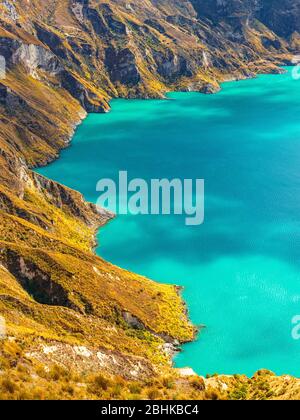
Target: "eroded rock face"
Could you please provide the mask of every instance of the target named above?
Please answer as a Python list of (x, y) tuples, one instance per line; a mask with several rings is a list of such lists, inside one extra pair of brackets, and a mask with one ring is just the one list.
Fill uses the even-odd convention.
[(90, 21), (97, 35), (104, 36), (110, 35), (112, 37), (124, 36), (128, 35), (128, 28), (117, 15), (114, 14), (112, 9), (109, 4), (100, 4), (98, 8), (92, 8), (88, 7), (88, 6), (84, 8), (84, 14), (86, 18)]
[(250, 16), (254, 16), (257, 10), (259, 10), (261, 1), (259, 0), (213, 0), (209, 1), (203, 0), (191, 0), (191, 2), (194, 6), (200, 18), (206, 18), (211, 20), (215, 22), (219, 22), (223, 20), (238, 18), (239, 19), (246, 19)]
[(5, 37), (0, 37), (0, 54), (5, 58), (7, 65), (12, 64), (12, 58), (14, 54), (21, 46), (22, 45), (20, 41), (18, 40)]
[(6, 253), (5, 260), (5, 264), (8, 270), (16, 277), (27, 292), (33, 297), (36, 302), (43, 304), (54, 306), (64, 306), (76, 309), (69, 299), (66, 291), (63, 287), (52, 280), (48, 273), (43, 272), (40, 268), (31, 262), (26, 260), (15, 251), (10, 250)]
[(261, 2), (261, 7), (257, 17), (271, 29), (280, 36), (285, 38), (289, 38), (294, 32), (299, 32), (300, 28), (300, 0), (287, 0), (283, 1), (279, 0), (266, 0)]
[(36, 26), (36, 32), (38, 40), (39, 40), (44, 44), (48, 46), (58, 58), (67, 59), (68, 59), (68, 51), (64, 48), (63, 43), (64, 39), (56, 33), (47, 29), (42, 26), (38, 24)]
[(62, 71), (62, 67), (59, 62), (56, 56), (50, 51), (38, 45), (28, 44), (21, 44), (15, 52), (12, 57), (12, 64), (23, 64), (30, 75), (37, 78), (37, 70), (42, 70), (46, 72), (51, 76), (56, 76)]
[(134, 53), (128, 48), (120, 50), (117, 50), (113, 48), (108, 48), (105, 52), (105, 64), (108, 70), (111, 79), (113, 83), (119, 83), (130, 86), (137, 85), (141, 79), (139, 71), (137, 67), (136, 60)]
[(190, 77), (194, 74), (195, 70), (185, 57), (175, 54), (170, 50), (165, 53), (158, 52), (154, 53), (154, 58), (157, 64), (157, 72), (163, 77), (168, 80), (173, 81), (181, 77)]
[(14, 4), (14, 1), (5, 0), (1, 2), (4, 9), (4, 15), (6, 18), (15, 22), (19, 19), (19, 15)]
[(105, 107), (97, 94), (88, 88), (84, 86), (82, 82), (73, 74), (65, 70), (61, 72), (60, 78), (62, 87), (68, 91), (73, 97), (77, 99), (86, 111), (92, 113), (105, 112)]
[(72, 12), (76, 18), (80, 23), (83, 23), (84, 19), (84, 17), (86, 14), (88, 8), (89, 2), (89, 0), (72, 0), (70, 6)]
[(250, 20), (258, 19), (278, 35), (287, 38), (300, 29), (300, 4), (299, 0), (213, 0), (209, 1), (203, 0), (191, 0), (198, 14), (198, 18), (206, 18), (216, 23), (223, 21), (240, 21), (249, 24)]

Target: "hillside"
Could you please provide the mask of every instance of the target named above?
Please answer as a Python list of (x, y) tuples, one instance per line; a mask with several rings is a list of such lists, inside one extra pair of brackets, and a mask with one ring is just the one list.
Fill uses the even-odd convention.
[[(259, 73), (280, 72), (279, 65), (290, 63), (299, 45), (299, 1), (182, 0), (107, 1), (79, 0), (5, 0), (0, 2), (0, 55), (6, 59), (6, 77), (0, 80), (0, 314), (5, 318), (8, 336), (1, 344), (3, 370), (13, 373), (17, 386), (8, 386), (2, 397), (15, 397), (22, 381), (16, 368), (33, 369), (38, 378), (36, 386), (41, 386), (43, 379), (39, 369), (56, 365), (69, 370), (75, 375), (92, 374), (116, 375), (128, 381), (149, 381), (147, 390), (155, 399), (155, 376), (178, 375), (170, 369), (170, 355), (179, 344), (194, 339), (195, 328), (189, 324), (185, 306), (176, 287), (159, 284), (111, 265), (94, 255), (95, 232), (112, 217), (105, 212), (99, 214), (94, 206), (85, 202), (80, 194), (34, 173), (30, 169), (57, 159), (60, 150), (68, 145), (76, 127), (89, 112), (107, 112), (111, 97), (163, 98), (166, 91), (183, 90), (213, 93), (218, 91), (222, 81), (252, 77)], [(176, 392), (196, 398), (209, 398), (202, 385), (183, 378), (176, 380)], [(245, 384), (234, 378), (224, 398)], [(275, 378), (283, 388), (283, 398), (290, 381)], [(247, 395), (253, 396), (252, 387), (247, 381)], [(57, 391), (54, 371), (54, 377), (47, 378)], [(51, 391), (39, 397), (49, 398)], [(218, 392), (220, 385), (211, 381)], [(162, 389), (169, 388), (163, 379)], [(57, 378), (66, 377), (61, 370)], [(266, 392), (259, 397), (272, 397)]]

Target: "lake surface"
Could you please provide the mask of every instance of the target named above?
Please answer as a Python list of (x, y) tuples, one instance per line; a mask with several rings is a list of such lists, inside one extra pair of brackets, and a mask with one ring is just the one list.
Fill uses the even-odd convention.
[(267, 368), (279, 374), (287, 373), (300, 376), (300, 342), (291, 339), (292, 318), (300, 312), (300, 81), (293, 80), (290, 69), (286, 75), (264, 75), (254, 80), (225, 83), (221, 92), (215, 95), (205, 95), (194, 93), (173, 93), (169, 95), (170, 100), (112, 100), (112, 112), (106, 115), (90, 115), (78, 129), (70, 148), (62, 152), (61, 158), (39, 172), (83, 193), (86, 199), (95, 202), (97, 198), (96, 183), (101, 178), (118, 179), (119, 170), (128, 171), (129, 178), (201, 178), (205, 179), (205, 223), (200, 226), (184, 226), (184, 216), (120, 216), (100, 231), (98, 254), (115, 264), (159, 281), (182, 285), (192, 321), (206, 326), (195, 342), (184, 346), (175, 361), (178, 367), (190, 366), (200, 374), (222, 373), (226, 374), (241, 373), (251, 375), (260, 368)]

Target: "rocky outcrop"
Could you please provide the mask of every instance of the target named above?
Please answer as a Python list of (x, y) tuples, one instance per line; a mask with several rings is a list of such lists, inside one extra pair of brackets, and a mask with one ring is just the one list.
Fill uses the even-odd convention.
[(300, 31), (300, 0), (288, 0), (284, 1), (276, 0), (267, 0), (261, 2), (259, 12), (256, 17), (259, 19), (278, 35), (287, 39), (288, 39), (296, 32)]
[(11, 38), (4, 37), (0, 37), (0, 55), (4, 57), (8, 66), (12, 66), (12, 58), (17, 49), (21, 47), (21, 41)]
[(22, 64), (25, 68), (28, 73), (33, 77), (38, 78), (37, 70), (41, 70), (49, 74), (50, 77), (55, 76), (61, 73), (62, 67), (59, 61), (55, 55), (47, 49), (39, 45), (29, 44), (25, 44), (23, 42), (15, 52), (11, 58), (13, 65)]
[(68, 71), (64, 70), (60, 73), (61, 86), (69, 92), (76, 99), (77, 99), (85, 110), (90, 113), (94, 113), (105, 112), (107, 107), (102, 98), (95, 92), (90, 89), (83, 84), (75, 75)]
[(44, 272), (35, 264), (25, 259), (15, 251), (9, 249), (4, 256), (2, 252), (1, 259), (2, 259), (8, 271), (16, 277), (20, 282), (22, 286), (33, 298), (37, 302), (43, 304), (54, 306), (65, 306), (76, 310), (75, 305), (70, 302), (67, 292), (61, 285), (53, 281), (52, 280), (48, 273)]
[(112, 214), (110, 212), (103, 210), (100, 212), (98, 208), (93, 204), (86, 202), (81, 194), (68, 188), (64, 187), (64, 186), (35, 173), (31, 173), (28, 182), (32, 182), (35, 189), (43, 195), (58, 208), (61, 209), (67, 208), (73, 216), (77, 217), (84, 221), (85, 224), (95, 229), (104, 224), (112, 218)]
[(157, 70), (158, 74), (167, 80), (173, 82), (177, 80), (182, 77), (191, 77), (195, 74), (196, 70), (196, 65), (193, 69), (190, 62), (185, 57), (177, 55), (172, 50), (168, 50), (164, 53), (156, 52), (153, 55), (155, 61), (157, 65)]
[(223, 21), (231, 22), (231, 24), (240, 26), (240, 29), (243, 29), (243, 25), (249, 26), (256, 19), (263, 23), (277, 35), (288, 39), (294, 32), (299, 32), (300, 28), (300, 4), (299, 0), (237, 0), (212, 0), (208, 2), (205, 0), (191, 0), (198, 14), (198, 18), (205, 18), (210, 20), (215, 23), (219, 23)]
[(126, 25), (122, 20), (115, 15), (112, 9), (109, 4), (100, 4), (98, 8), (84, 7), (83, 12), (84, 16), (90, 21), (95, 32), (99, 36), (120, 37), (128, 35), (129, 31)]
[(120, 83), (124, 85), (132, 86), (136, 85), (140, 82), (141, 78), (140, 74), (137, 67), (136, 60), (135, 56), (132, 51), (128, 48), (120, 50), (117, 50), (113, 48), (108, 48), (105, 52), (105, 64), (107, 68), (110, 75), (110, 78), (113, 83)]
[(58, 34), (53, 31), (48, 29), (41, 25), (37, 24), (35, 28), (37, 37), (43, 44), (47, 45), (50, 49), (55, 55), (56, 57), (67, 60), (69, 58), (74, 58), (74, 56), (70, 57), (67, 50), (63, 45), (64, 41), (64, 37), (59, 36)]
[(19, 19), (19, 15), (14, 4), (14, 2), (8, 0), (4, 0), (2, 3), (3, 11), (5, 17), (10, 20), (15, 22)]

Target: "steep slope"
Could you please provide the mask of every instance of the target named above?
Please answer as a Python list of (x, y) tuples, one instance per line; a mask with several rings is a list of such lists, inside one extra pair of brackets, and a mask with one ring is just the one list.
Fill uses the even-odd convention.
[(94, 235), (97, 228), (107, 222), (111, 216), (86, 203), (79, 194), (33, 173), (30, 168), (47, 163), (56, 158), (60, 150), (68, 145), (77, 124), (90, 112), (105, 112), (109, 110), (109, 100), (114, 97), (163, 97), (166, 91), (175, 89), (217, 92), (220, 82), (234, 78), (254, 77), (258, 72), (280, 72), (278, 65), (290, 62), (299, 44), (299, 2), (256, 1), (152, 0), (116, 0), (112, 1), (90, 0), (5, 0), (0, 2), (0, 54), (6, 61), (6, 75), (0, 82), (0, 310), (6, 321), (8, 336), (22, 345), (28, 355), (43, 364), (59, 363), (76, 370), (98, 370), (113, 374), (120, 374), (128, 379), (149, 377), (168, 368), (174, 345), (193, 339), (195, 331), (188, 321), (183, 304), (175, 287), (158, 284), (110, 265), (93, 254)]

